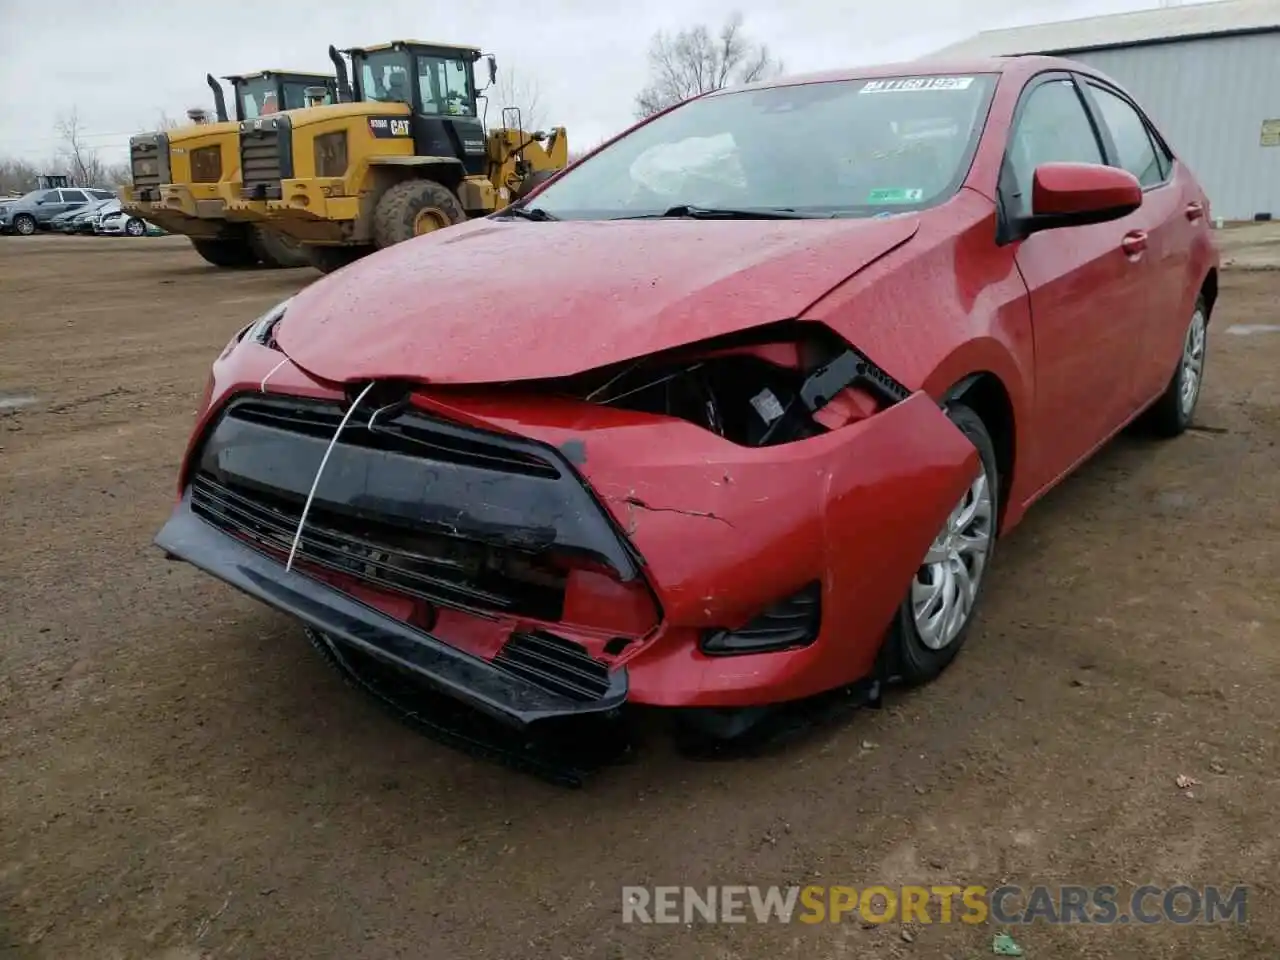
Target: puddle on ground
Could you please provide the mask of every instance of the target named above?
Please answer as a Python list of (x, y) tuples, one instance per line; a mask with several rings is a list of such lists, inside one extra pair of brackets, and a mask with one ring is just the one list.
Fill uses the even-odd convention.
[(1280, 333), (1280, 324), (1236, 324), (1228, 327), (1226, 332), (1233, 334), (1245, 336), (1260, 333)]
[(8, 396), (0, 395), (0, 413), (17, 410), (37, 403), (37, 398), (32, 395), (20, 395)]

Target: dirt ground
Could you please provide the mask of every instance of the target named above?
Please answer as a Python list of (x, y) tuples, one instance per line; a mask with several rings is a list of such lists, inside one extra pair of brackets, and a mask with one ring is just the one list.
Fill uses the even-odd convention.
[(395, 724), (328, 670), (292, 623), (183, 564), (166, 563), (149, 543), (172, 505), (174, 473), (209, 361), (241, 324), (317, 276), (311, 270), (237, 273), (207, 268), (179, 238), (135, 240), (0, 238), (0, 807), (0, 957), (105, 960), (434, 957), (695, 960), (990, 957), (996, 924), (623, 925), (623, 884), (986, 884), (1249, 884), (1247, 924), (1012, 927), (1028, 958), (1273, 958), (1280, 955), (1280, 589), (1276, 578), (1280, 515), (1280, 331), (1231, 326), (1280, 323), (1280, 271), (1237, 270), (1225, 273), (1197, 430), (1166, 444), (1125, 435), (1037, 507), (999, 553), (983, 616), (964, 653), (938, 683), (855, 715), (770, 758), (716, 763), (685, 759), (661, 742), (572, 792), (457, 754)]

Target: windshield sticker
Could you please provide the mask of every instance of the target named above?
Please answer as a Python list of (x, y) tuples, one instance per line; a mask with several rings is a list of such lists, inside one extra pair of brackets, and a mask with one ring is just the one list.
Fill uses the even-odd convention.
[(969, 76), (965, 77), (929, 77), (901, 78), (869, 81), (858, 93), (862, 94), (941, 90), (967, 90), (973, 83), (976, 77)]
[(924, 190), (919, 188), (910, 189), (904, 188), (885, 188), (872, 190), (868, 196), (868, 203), (875, 204), (908, 203), (916, 203), (924, 200)]

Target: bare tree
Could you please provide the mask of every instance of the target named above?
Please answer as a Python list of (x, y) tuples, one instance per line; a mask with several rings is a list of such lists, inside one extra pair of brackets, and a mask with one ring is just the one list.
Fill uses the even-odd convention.
[(540, 88), (536, 80), (510, 68), (500, 68), (494, 85), (490, 93), (491, 103), (500, 110), (509, 106), (519, 108), (521, 117), (520, 122), (524, 130), (532, 132), (542, 128), (545, 118), (545, 112), (542, 105)]
[(734, 12), (726, 20), (715, 37), (706, 25), (697, 25), (678, 32), (673, 36), (661, 30), (651, 39), (649, 54), (650, 81), (635, 98), (636, 116), (644, 118), (695, 95), (720, 89), (731, 84), (747, 83), (776, 76), (783, 71), (783, 62), (773, 57), (765, 44), (752, 42), (743, 32), (743, 18), (740, 12)]
[(60, 117), (56, 124), (56, 130), (62, 142), (61, 155), (69, 168), (68, 172), (75, 183), (84, 186), (93, 186), (101, 181), (103, 174), (103, 164), (96, 149), (87, 142), (87, 138), (77, 110), (73, 107), (70, 112)]
[(154, 128), (149, 130), (139, 131), (148, 133), (159, 131), (165, 131), (177, 128), (184, 125), (183, 121), (175, 119), (169, 116), (166, 111), (162, 110), (158, 113)]
[(36, 165), (24, 160), (12, 159), (0, 160), (0, 196), (24, 194), (35, 188), (40, 170)]

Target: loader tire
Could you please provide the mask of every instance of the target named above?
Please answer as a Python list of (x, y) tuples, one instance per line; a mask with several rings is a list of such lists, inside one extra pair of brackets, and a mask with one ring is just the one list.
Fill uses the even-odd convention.
[(343, 267), (372, 252), (373, 248), (366, 246), (342, 246), (304, 245), (303, 249), (310, 265), (322, 273), (329, 274)]
[(243, 269), (257, 266), (258, 257), (248, 240), (238, 239), (204, 239), (190, 238), (192, 245), (198, 254), (209, 263), (219, 267), (231, 269)]
[(400, 182), (390, 187), (377, 202), (374, 215), (374, 237), (376, 246), (381, 249), (467, 220), (465, 211), (456, 195), (437, 181), (419, 179)]
[(520, 200), (527, 196), (535, 189), (561, 172), (558, 168), (550, 170), (540, 170), (530, 173), (521, 183), (513, 195), (513, 200)]
[(266, 267), (288, 269), (308, 266), (310, 261), (305, 251), (299, 242), (280, 233), (255, 224), (249, 233), (249, 242), (256, 255)]

